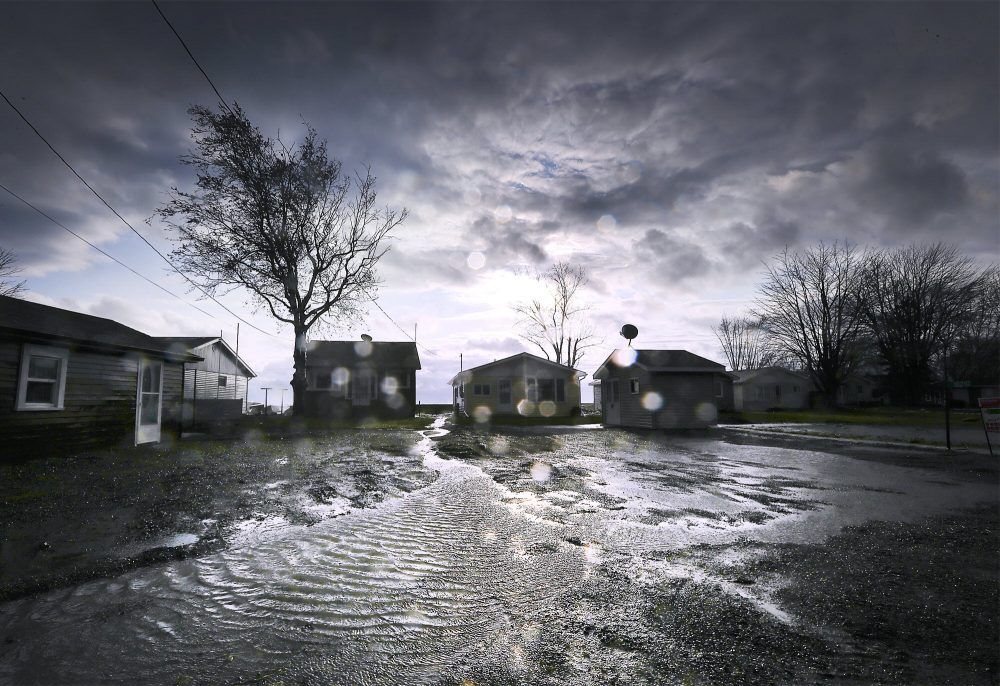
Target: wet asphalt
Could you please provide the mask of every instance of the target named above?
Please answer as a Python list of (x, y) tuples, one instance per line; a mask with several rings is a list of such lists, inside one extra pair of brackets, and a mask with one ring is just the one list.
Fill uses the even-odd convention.
[[(106, 570), (90, 580), (46, 576), (45, 550), (33, 553), (30, 570), (3, 570), (11, 590), (27, 576), (49, 579), (50, 587), (0, 603), (0, 683), (514, 684), (946, 684), (998, 683), (998, 471), (990, 459), (969, 455), (953, 461), (880, 449), (852, 450), (810, 439), (769, 443), (718, 433), (673, 436), (589, 428), (480, 431), (468, 428), (317, 438), (283, 447), (256, 442), (244, 446), (263, 456), (235, 478), (246, 501), (230, 494), (228, 471), (203, 464), (210, 500), (196, 498), (199, 516), (192, 516), (188, 491), (172, 503), (150, 496), (138, 501), (164, 510), (153, 535), (125, 537), (128, 548), (181, 553), (152, 558), (121, 573)], [(32, 548), (22, 526), (18, 530), (20, 551)]]

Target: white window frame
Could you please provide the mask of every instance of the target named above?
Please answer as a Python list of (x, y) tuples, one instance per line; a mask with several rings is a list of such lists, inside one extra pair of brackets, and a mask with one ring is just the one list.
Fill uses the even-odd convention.
[(639, 394), (640, 390), (640, 381), (638, 377), (634, 377), (629, 379), (629, 386), (630, 394)]
[(228, 376), (224, 374), (219, 374), (217, 382), (219, 388), (228, 388)]
[[(60, 411), (64, 409), (65, 386), (67, 374), (69, 350), (65, 348), (31, 344), (23, 344), (15, 410), (20, 411)], [(32, 403), (26, 401), (26, 394), (31, 356), (48, 357), (54, 357), (60, 360), (58, 376), (56, 381), (57, 391), (57, 401), (55, 405), (48, 403)]]

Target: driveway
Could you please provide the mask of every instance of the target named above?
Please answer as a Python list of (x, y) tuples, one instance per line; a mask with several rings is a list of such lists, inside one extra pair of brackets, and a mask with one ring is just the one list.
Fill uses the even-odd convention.
[(0, 606), (0, 682), (39, 683), (566, 684), (996, 683), (997, 676), (997, 469), (987, 457), (942, 462), (879, 449), (846, 450), (824, 443), (776, 446), (709, 434), (682, 437), (587, 428), (522, 431), (445, 430), (440, 421), (409, 450), (434, 477), (421, 486), (308, 523), (293, 522), (272, 507), (267, 515), (233, 524), (225, 549), (15, 600)]

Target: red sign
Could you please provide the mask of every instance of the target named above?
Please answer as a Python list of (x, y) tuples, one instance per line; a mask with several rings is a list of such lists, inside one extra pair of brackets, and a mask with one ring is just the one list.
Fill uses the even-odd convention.
[(979, 398), (979, 405), (981, 409), (982, 419), (985, 430), (989, 433), (995, 433), (1000, 434), (1000, 398)]

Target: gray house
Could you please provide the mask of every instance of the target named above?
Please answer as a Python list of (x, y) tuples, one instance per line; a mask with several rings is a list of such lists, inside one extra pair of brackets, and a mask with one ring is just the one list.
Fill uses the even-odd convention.
[(339, 420), (377, 418), (399, 418), (414, 417), (416, 408), (416, 371), (422, 369), (416, 344), (412, 342), (350, 341), (315, 341), (308, 344), (306, 363), (307, 387), (304, 396), (304, 414), (315, 417)]
[(186, 352), (203, 359), (197, 362), (189, 362), (184, 365), (183, 388), (183, 422), (186, 427), (196, 422), (215, 421), (242, 415), (247, 411), (247, 399), (249, 380), (257, 376), (254, 372), (221, 337), (161, 337), (157, 339), (168, 349), (178, 353)]
[(723, 365), (683, 350), (640, 350), (627, 348), (617, 350), (609, 356), (594, 374), (594, 378), (601, 381), (604, 425), (646, 428), (678, 429), (701, 428), (716, 424), (719, 408), (730, 403), (732, 385)]
[(737, 411), (760, 411), (772, 409), (792, 410), (807, 409), (810, 405), (810, 394), (813, 389), (813, 384), (807, 375), (780, 367), (766, 367), (753, 370), (738, 370), (731, 373), (736, 377), (733, 383), (734, 391), (734, 406)]
[(184, 365), (196, 363), (201, 359), (186, 349), (176, 349), (161, 340), (107, 319), (0, 295), (0, 437), (4, 438), (5, 456), (35, 455), (100, 446), (133, 446), (177, 435), (180, 430), (181, 391)]

